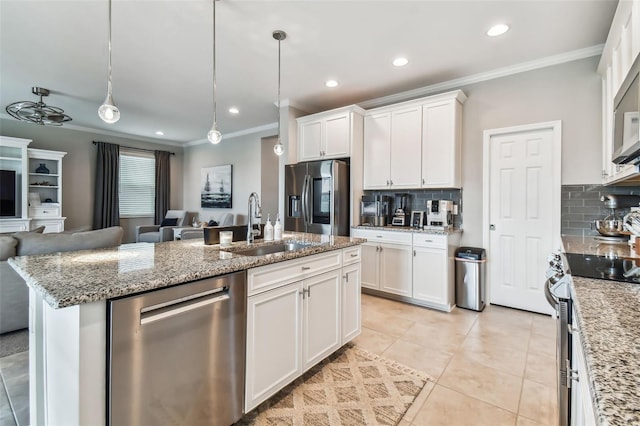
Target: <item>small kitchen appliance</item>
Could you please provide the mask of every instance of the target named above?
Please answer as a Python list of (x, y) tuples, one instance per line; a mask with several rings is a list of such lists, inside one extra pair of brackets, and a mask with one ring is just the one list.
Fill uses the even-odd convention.
[(392, 201), (391, 197), (383, 195), (363, 195), (361, 203), (361, 225), (370, 226), (385, 226), (389, 224), (391, 220), (391, 209)]
[(430, 229), (434, 229), (445, 230), (453, 227), (453, 202), (450, 200), (427, 200), (427, 219), (425, 228)]
[(410, 194), (395, 194), (395, 209), (394, 216), (392, 220), (392, 226), (409, 226), (410, 216)]
[(628, 238), (623, 225), (623, 219), (618, 213), (616, 209), (634, 207), (638, 207), (640, 200), (640, 196), (635, 195), (613, 194), (606, 194), (601, 197), (601, 201), (604, 203), (605, 207), (611, 209), (611, 214), (600, 220), (596, 220), (594, 224), (597, 231), (606, 238), (596, 237), (599, 240), (610, 242), (616, 242), (620, 241), (625, 242)]
[(411, 213), (411, 227), (416, 228), (422, 229), (424, 225), (425, 212), (423, 211), (417, 211), (413, 210)]

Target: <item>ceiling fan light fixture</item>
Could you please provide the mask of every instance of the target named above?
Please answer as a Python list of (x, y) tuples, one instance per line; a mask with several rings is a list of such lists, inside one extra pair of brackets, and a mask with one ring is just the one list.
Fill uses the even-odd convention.
[(281, 132), (280, 124), (281, 120), (280, 114), (281, 112), (281, 98), (280, 94), (281, 88), (281, 41), (287, 38), (287, 33), (281, 30), (277, 30), (272, 33), (273, 38), (278, 41), (278, 91), (277, 96), (278, 118), (278, 139), (276, 145), (274, 145), (274, 152), (277, 156), (281, 156), (284, 152), (284, 146), (282, 143), (280, 138)]
[(58, 107), (50, 106), (46, 105), (43, 101), (43, 96), (48, 96), (50, 92), (48, 89), (37, 87), (32, 87), (32, 93), (40, 97), (39, 102), (25, 101), (21, 101), (10, 104), (6, 108), (7, 113), (11, 116), (21, 121), (26, 121), (35, 124), (43, 125), (60, 126), (64, 123), (73, 120), (70, 116), (64, 113), (64, 110)]
[(495, 37), (501, 35), (505, 33), (510, 29), (509, 25), (505, 24), (498, 24), (493, 26), (488, 30), (486, 34), (491, 37)]

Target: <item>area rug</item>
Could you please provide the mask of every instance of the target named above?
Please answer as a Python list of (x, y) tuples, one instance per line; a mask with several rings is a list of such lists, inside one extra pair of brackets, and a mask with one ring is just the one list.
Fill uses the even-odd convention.
[(284, 425), (297, 426), (397, 425), (428, 380), (433, 380), (428, 375), (348, 344), (310, 370), (242, 419), (237, 425), (268, 426)]

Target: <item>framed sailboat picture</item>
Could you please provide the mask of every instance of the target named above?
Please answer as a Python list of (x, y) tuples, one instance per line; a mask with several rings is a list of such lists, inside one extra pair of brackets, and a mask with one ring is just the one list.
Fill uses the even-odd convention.
[(202, 168), (201, 175), (201, 208), (232, 208), (232, 164)]

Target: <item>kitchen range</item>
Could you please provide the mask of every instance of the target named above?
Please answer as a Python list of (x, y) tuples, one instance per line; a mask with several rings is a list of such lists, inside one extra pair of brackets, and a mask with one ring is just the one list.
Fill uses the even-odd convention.
[(545, 292), (549, 302), (557, 311), (557, 338), (558, 404), (559, 422), (560, 426), (573, 425), (600, 424), (623, 425), (640, 423), (640, 395), (637, 391), (640, 387), (640, 333), (640, 255), (626, 241), (622, 243), (603, 242), (596, 236), (584, 237), (562, 236), (563, 250), (550, 255)]

